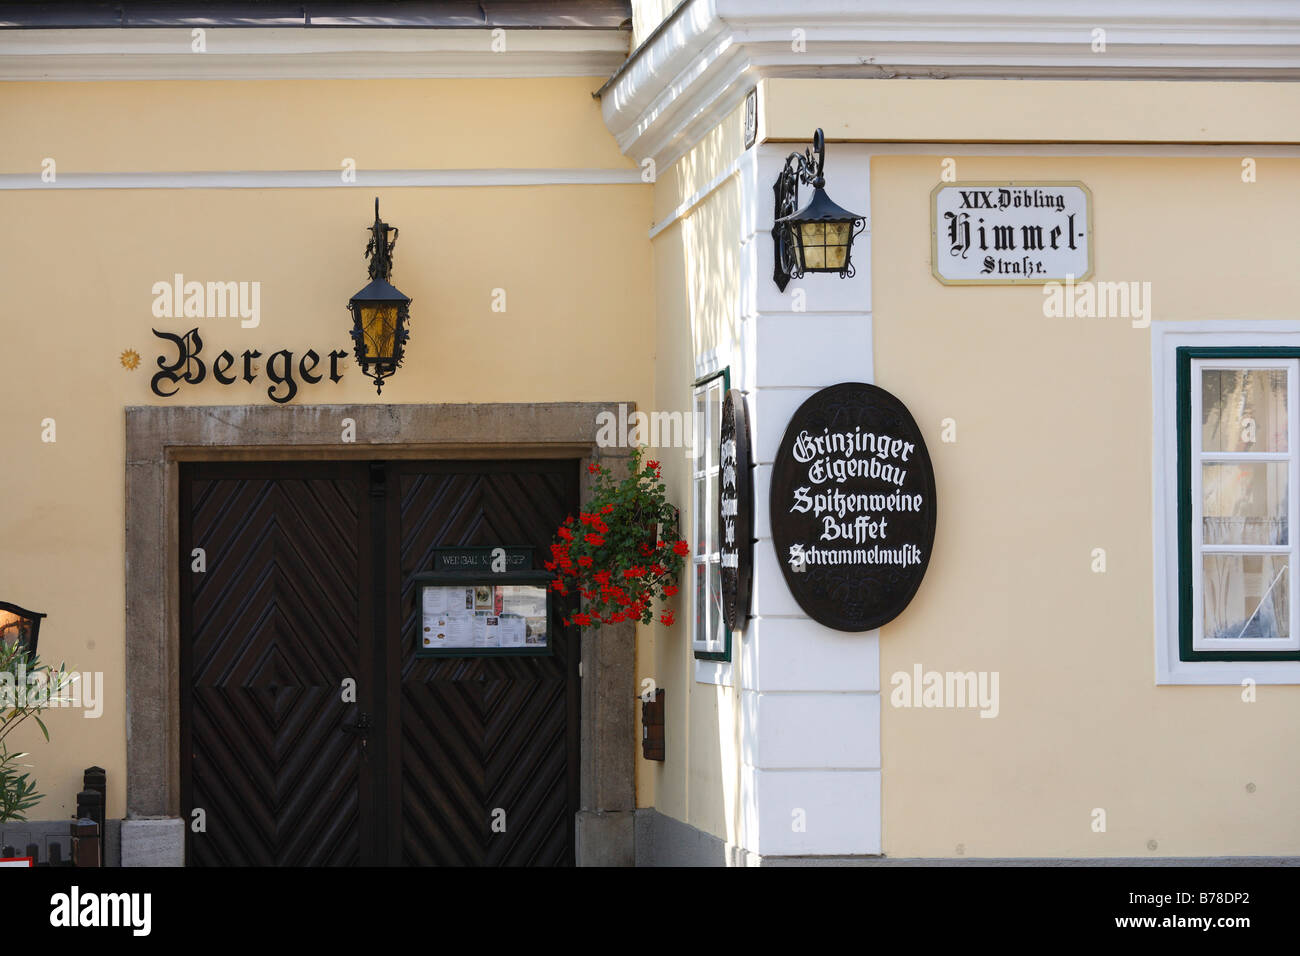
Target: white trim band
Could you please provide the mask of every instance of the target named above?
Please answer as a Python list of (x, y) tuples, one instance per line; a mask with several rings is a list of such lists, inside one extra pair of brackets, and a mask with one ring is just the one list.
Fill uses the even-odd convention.
[(490, 29), (258, 28), (203, 28), (203, 52), (195, 52), (192, 28), (0, 30), (0, 81), (163, 80), (223, 80), (540, 77), (607, 76), (626, 59), (630, 34), (616, 30), (503, 30), (498, 41)]
[(393, 170), (357, 170), (354, 181), (343, 181), (342, 170), (273, 170), (140, 172), (58, 173), (56, 183), (42, 182), (40, 172), (0, 174), (0, 190), (115, 189), (251, 189), (278, 188), (481, 187), (580, 185), (640, 185), (642, 181), (638, 170), (554, 168), (548, 169)]

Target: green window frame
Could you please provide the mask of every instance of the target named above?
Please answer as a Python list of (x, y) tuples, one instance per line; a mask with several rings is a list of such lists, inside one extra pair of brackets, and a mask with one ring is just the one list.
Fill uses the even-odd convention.
[[(1240, 347), (1184, 347), (1176, 348), (1178, 517), (1179, 658), (1184, 661), (1300, 661), (1300, 629), (1295, 602), (1300, 588), (1300, 528), (1297, 521), (1300, 498), (1300, 420), (1294, 407), (1300, 373), (1300, 348), (1244, 346)], [(1215, 382), (1223, 382), (1223, 371), (1240, 376), (1233, 403), (1250, 427), (1250, 444), (1258, 440), (1249, 391), (1261, 389), (1260, 372), (1285, 373), (1285, 430), (1274, 429), (1275, 437), (1286, 436), (1285, 446), (1257, 451), (1202, 447), (1209, 427), (1203, 402)], [(1206, 595), (1234, 591), (1242, 613), (1255, 602), (1236, 638), (1205, 637)], [(1253, 638), (1245, 636), (1253, 621), (1260, 631), (1267, 617), (1276, 631), (1285, 620), (1287, 637)], [(1264, 499), (1269, 516), (1242, 516), (1241, 506), (1254, 504), (1258, 497)], [(1245, 544), (1246, 529), (1256, 531), (1276, 528), (1265, 536), (1276, 540)], [(1217, 403), (1217, 431), (1223, 432), (1224, 403)], [(1207, 527), (1219, 535), (1241, 540), (1207, 541)], [(1230, 577), (1231, 561), (1242, 561), (1241, 575)], [(1248, 587), (1255, 591), (1266, 581), (1268, 589), (1243, 597)], [(1213, 582), (1205, 570), (1218, 562)], [(1249, 388), (1242, 373), (1256, 373)], [(1230, 649), (1237, 638), (1249, 648)], [(1205, 516), (1208, 501), (1218, 513)], [(1232, 514), (1223, 514), (1227, 502), (1234, 505)], [(1208, 492), (1204, 486), (1207, 475), (1214, 484)], [(1247, 586), (1247, 572), (1258, 576)], [(1271, 375), (1274, 390), (1281, 380)]]
[(691, 460), (691, 553), (688, 569), (688, 584), (691, 595), (691, 628), (692, 646), (695, 659), (728, 662), (732, 661), (732, 635), (722, 622), (720, 576), (720, 540), (717, 516), (719, 485), (719, 448), (722, 400), (730, 386), (730, 371), (728, 367), (697, 379), (692, 386), (693, 430), (693, 455)]

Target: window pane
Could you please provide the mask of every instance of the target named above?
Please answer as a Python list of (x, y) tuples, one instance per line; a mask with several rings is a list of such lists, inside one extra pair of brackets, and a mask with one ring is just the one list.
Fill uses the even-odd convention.
[(1289, 639), (1289, 555), (1227, 555), (1204, 555), (1203, 637), (1220, 639)]
[(705, 459), (708, 429), (707, 420), (707, 398), (706, 389), (700, 389), (695, 392), (694, 399), (694, 415), (692, 423), (692, 435), (695, 469), (700, 471), (705, 465)]
[(707, 567), (703, 564), (695, 564), (694, 568), (695, 580), (695, 625), (694, 636), (696, 641), (707, 641), (709, 637), (707, 626), (708, 595), (706, 588), (706, 579)]
[(694, 507), (695, 511), (695, 526), (696, 540), (694, 546), (694, 554), (699, 555), (708, 554), (709, 527), (714, 513), (709, 507), (709, 487), (712, 482), (707, 478), (701, 478), (694, 481), (695, 497)]
[(720, 476), (716, 472), (707, 479), (708, 489), (708, 504), (710, 520), (710, 529), (708, 541), (708, 553), (712, 554), (718, 552), (720, 548), (720, 529), (718, 516), (720, 504), (719, 500), (720, 492)]
[(1202, 450), (1208, 452), (1281, 452), (1287, 450), (1287, 373), (1285, 369), (1203, 369), (1202, 374)]
[(721, 643), (724, 639), (723, 634), (724, 623), (721, 604), (720, 566), (716, 563), (709, 563), (710, 617), (711, 639)]
[(1204, 544), (1246, 544), (1285, 545), (1289, 543), (1287, 524), (1288, 506), (1287, 462), (1247, 462), (1243, 463), (1202, 463), (1202, 495)]
[(718, 447), (720, 440), (721, 408), (723, 396), (723, 378), (718, 378), (711, 385), (709, 389), (709, 424), (707, 444), (708, 462), (709, 467), (717, 467), (719, 463), (718, 458)]

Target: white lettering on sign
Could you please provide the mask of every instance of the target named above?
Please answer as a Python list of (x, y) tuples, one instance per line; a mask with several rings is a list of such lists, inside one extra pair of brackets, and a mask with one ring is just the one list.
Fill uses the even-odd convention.
[(1067, 275), (1084, 278), (1091, 274), (1090, 195), (1086, 187), (1077, 183), (958, 183), (941, 185), (932, 192), (932, 267), (937, 280), (947, 284), (974, 284), (1043, 283), (1062, 280)]
[[(789, 513), (810, 514), (821, 520), (818, 538), (822, 543), (835, 541), (859, 545), (888, 538), (889, 519), (887, 512), (921, 512), (925, 504), (923, 495), (892, 491), (847, 493), (836, 488), (813, 493), (814, 486), (831, 483), (842, 484), (850, 479), (872, 479), (902, 487), (909, 471), (890, 462), (890, 458), (905, 463), (915, 452), (915, 444), (889, 435), (863, 431), (859, 425), (852, 431), (832, 432), (826, 427), (819, 436), (803, 429), (792, 443), (792, 457), (806, 466), (809, 484), (794, 487)], [(814, 544), (792, 545), (788, 559), (792, 570), (801, 571), (808, 565), (886, 564), (906, 567), (922, 563), (922, 551), (911, 543), (894, 547), (824, 548)]]

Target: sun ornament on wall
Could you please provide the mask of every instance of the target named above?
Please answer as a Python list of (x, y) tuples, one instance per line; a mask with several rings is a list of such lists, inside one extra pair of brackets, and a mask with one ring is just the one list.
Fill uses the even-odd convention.
[(139, 366), (141, 359), (139, 354), (133, 349), (127, 349), (121, 353), (120, 360), (122, 367), (128, 370), (134, 370)]

